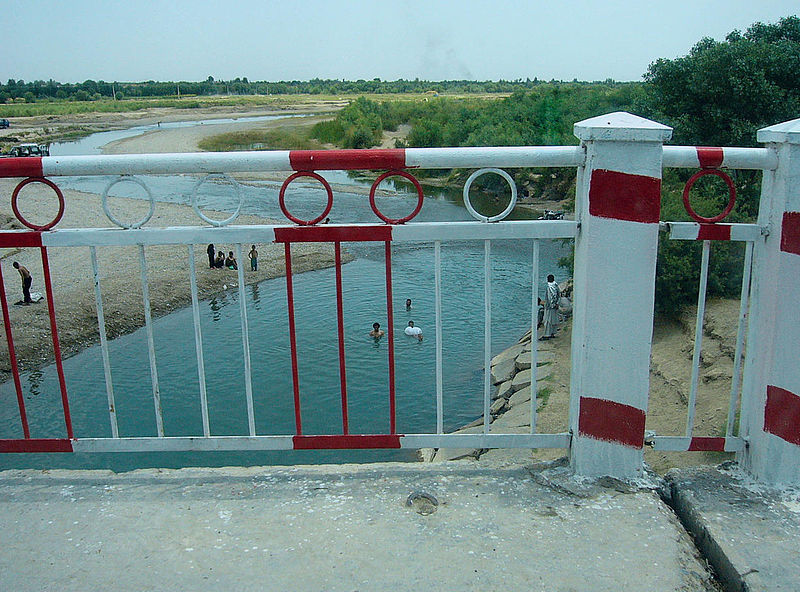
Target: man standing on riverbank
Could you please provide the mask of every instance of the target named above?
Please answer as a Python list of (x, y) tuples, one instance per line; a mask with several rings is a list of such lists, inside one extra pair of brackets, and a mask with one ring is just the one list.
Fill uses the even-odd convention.
[(543, 319), (544, 327), (541, 339), (549, 339), (555, 336), (558, 325), (558, 310), (560, 295), (560, 291), (558, 285), (555, 281), (554, 276), (551, 274), (547, 276), (547, 284), (544, 305), (544, 315)]
[(13, 266), (19, 273), (22, 279), (23, 301), (25, 305), (32, 303), (32, 300), (30, 294), (30, 289), (32, 282), (32, 278), (30, 273), (25, 267), (20, 265), (18, 262), (14, 261)]

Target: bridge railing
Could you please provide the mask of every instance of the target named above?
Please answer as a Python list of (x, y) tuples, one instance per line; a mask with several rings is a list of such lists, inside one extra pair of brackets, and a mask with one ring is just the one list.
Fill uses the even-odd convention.
[[(52, 177), (82, 175), (129, 175), (188, 173), (226, 177), (233, 172), (283, 171), (292, 173), (281, 188), (280, 205), (292, 226), (232, 226), (242, 205), (226, 220), (211, 220), (199, 210), (196, 185), (191, 204), (210, 228), (145, 228), (150, 215), (132, 224), (108, 218), (124, 230), (71, 229), (51, 230), (59, 220), (27, 231), (0, 232), (0, 245), (41, 248), (67, 437), (35, 440), (27, 430), (4, 289), (0, 284), (9, 347), (24, 437), (0, 441), (4, 452), (76, 451), (303, 449), (313, 448), (538, 447), (567, 448), (577, 473), (628, 477), (640, 475), (645, 441), (662, 450), (736, 450), (753, 473), (770, 480), (799, 480), (800, 371), (781, 363), (797, 352), (796, 304), (777, 300), (765, 288), (790, 275), (790, 282), (800, 282), (800, 208), (794, 187), (800, 176), (797, 121), (761, 130), (768, 148), (726, 148), (664, 147), (671, 128), (624, 113), (615, 113), (576, 123), (580, 147), (454, 148), (435, 149), (254, 152), (243, 153), (54, 157), (0, 160), (0, 177), (27, 177), (23, 183), (45, 182), (63, 199)], [(326, 242), (335, 244), (338, 318), (341, 327), (341, 245), (351, 241), (370, 241), (384, 244), (389, 348), (389, 433), (353, 434), (349, 430), (344, 342), (338, 340), (343, 430), (337, 435), (308, 434), (303, 431), (293, 313), (292, 245), (301, 242)], [(236, 436), (214, 436), (209, 428), (192, 245), (221, 241), (237, 244), (241, 261), (241, 244), (275, 242), (284, 244), (295, 413), (294, 434), (261, 436), (255, 432), (248, 348), (248, 323), (244, 297), (240, 297), (249, 433)], [(106, 353), (101, 292), (94, 249), (108, 244), (139, 247), (157, 437), (121, 437), (116, 425), (113, 389), (107, 381), (112, 438), (73, 433), (61, 365), (47, 258), (47, 247), (90, 247), (94, 268), (101, 347)], [(539, 240), (575, 238), (574, 312), (569, 432), (557, 434), (536, 433), (536, 396), (531, 397), (531, 434), (498, 434), (490, 431), (491, 289), (491, 247), (493, 241), (532, 240), (531, 329), (535, 336)], [(705, 241), (686, 434), (680, 435), (645, 434), (658, 232), (664, 226), (674, 239)], [(440, 244), (461, 239), (484, 243), (484, 426), (479, 434), (444, 434), (442, 402)], [(421, 434), (398, 434), (395, 423), (391, 244), (409, 241), (433, 243), (435, 257), (436, 323), (436, 432)], [(160, 396), (149, 313), (145, 248), (151, 245), (186, 245), (189, 254), (203, 434), (184, 437), (166, 437), (160, 415)], [(699, 438), (692, 435), (710, 240), (738, 240), (747, 242), (735, 364), (744, 360), (742, 387), (734, 377), (726, 434), (721, 438)], [(757, 224), (734, 224), (702, 219), (695, 223), (660, 222), (660, 187), (663, 166), (698, 168), (705, 172), (741, 168), (765, 171), (761, 208)], [(503, 167), (574, 167), (578, 170), (575, 221), (507, 221), (516, 200), (516, 188)], [(476, 222), (420, 223), (412, 221), (424, 198), (412, 170), (457, 168), (477, 168), (464, 187), (465, 204)], [(320, 225), (334, 200), (330, 186), (316, 170), (386, 170), (370, 190), (370, 206), (384, 224)], [(410, 180), (419, 193), (418, 207), (407, 217), (392, 220), (377, 208), (374, 197), (379, 181), (395, 174)], [(302, 220), (289, 213), (283, 197), (287, 186), (300, 176), (319, 180), (329, 199), (325, 210), (315, 219)], [(512, 194), (508, 209), (496, 216), (484, 216), (471, 205), (468, 192), (475, 177), (491, 173), (506, 178)], [(739, 434), (732, 419), (742, 398)], [(532, 339), (532, 368), (536, 368), (536, 340)], [(17, 188), (11, 200), (16, 214)], [(239, 270), (239, 290), (245, 285)]]

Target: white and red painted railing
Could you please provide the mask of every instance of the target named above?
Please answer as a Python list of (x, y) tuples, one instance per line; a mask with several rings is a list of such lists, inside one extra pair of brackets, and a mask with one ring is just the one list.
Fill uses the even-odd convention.
[[(796, 363), (800, 321), (795, 298), (776, 299), (771, 287), (781, 282), (796, 294), (800, 285), (800, 200), (795, 189), (800, 181), (800, 121), (790, 122), (759, 132), (767, 148), (708, 148), (662, 146), (671, 134), (670, 128), (621, 112), (576, 123), (579, 147), (541, 147), (257, 152), (235, 153), (50, 157), (0, 160), (1, 177), (27, 177), (24, 183), (43, 182), (54, 188), (63, 209), (63, 198), (52, 177), (82, 175), (123, 175), (107, 185), (102, 201), (110, 220), (127, 231), (87, 229), (50, 230), (59, 220), (37, 227), (22, 219), (16, 206), (20, 186), (11, 197), (15, 214), (33, 230), (0, 232), (0, 245), (41, 248), (67, 437), (42, 440), (29, 437), (4, 289), (0, 281), (3, 312), (24, 438), (0, 441), (0, 452), (447, 447), (452, 448), (548, 447), (568, 449), (574, 469), (583, 474), (639, 475), (645, 443), (661, 450), (733, 450), (756, 475), (772, 481), (800, 481), (800, 369)], [(284, 243), (296, 433), (276, 436), (256, 434), (250, 369), (248, 323), (244, 296), (239, 294), (249, 431), (237, 437), (210, 434), (193, 245), (221, 241), (235, 244), (241, 261), (241, 244), (272, 242)], [(531, 397), (531, 431), (526, 435), (490, 431), (491, 241), (533, 240), (532, 278), (537, 278), (540, 239), (575, 238), (575, 289), (569, 433), (538, 434), (536, 424), (536, 396)], [(646, 433), (656, 251), (659, 231), (667, 229), (674, 240), (703, 240), (696, 332), (686, 430), (681, 436)], [(342, 327), (341, 245), (350, 241), (384, 242), (389, 352), (389, 433), (352, 434), (349, 427), (345, 357)], [(452, 240), (483, 241), (485, 258), (485, 365), (483, 431), (477, 434), (447, 434), (443, 431), (440, 244)], [(72, 431), (60, 357), (47, 260), (47, 247), (88, 247), (91, 253), (112, 431), (112, 438), (85, 437)], [(292, 243), (329, 241), (335, 249), (342, 429), (339, 435), (305, 434), (301, 414), (293, 304)], [(436, 306), (436, 433), (397, 434), (395, 414), (391, 244), (420, 240), (434, 245)], [(188, 247), (203, 433), (194, 437), (165, 437), (150, 317), (145, 247), (164, 244)], [(116, 422), (95, 247), (125, 244), (139, 247), (157, 437), (121, 438)], [(714, 438), (693, 435), (709, 255), (711, 241), (745, 241), (746, 250), (731, 394), (725, 435)], [(237, 189), (228, 172), (283, 171), (292, 173), (280, 190), (280, 205), (291, 226), (231, 226), (242, 205), (226, 220), (209, 220), (197, 206), (197, 189), (207, 178), (220, 176)], [(502, 167), (577, 167), (576, 221), (506, 221), (516, 202), (516, 187)], [(696, 178), (711, 173), (732, 186), (722, 168), (764, 170), (761, 208), (757, 224), (727, 224), (722, 221), (734, 204), (734, 192), (726, 211), (713, 218), (699, 217), (691, 208), (689, 193)], [(476, 222), (430, 223), (412, 222), (424, 199), (413, 168), (478, 168), (464, 187), (465, 204)], [(192, 202), (199, 217), (212, 227), (144, 228), (156, 205), (148, 188), (131, 174), (205, 173), (193, 191)], [(329, 185), (315, 170), (385, 170), (370, 191), (370, 206), (383, 224), (320, 225), (335, 198)], [(696, 223), (660, 221), (661, 173), (663, 167), (699, 168), (686, 187), (685, 204)], [(141, 183), (151, 200), (151, 212), (137, 223), (118, 222), (105, 206), (109, 187), (122, 179)], [(410, 180), (418, 190), (418, 207), (407, 217), (392, 220), (377, 209), (374, 197), (379, 181), (396, 174)], [(301, 176), (319, 180), (329, 198), (323, 214), (307, 221), (290, 214), (283, 199), (287, 186)], [(509, 208), (489, 218), (476, 211), (469, 200), (469, 186), (481, 174), (500, 174), (512, 188)], [(536, 334), (536, 286), (531, 287), (532, 328)], [(537, 368), (537, 348), (533, 340), (532, 368)], [(239, 291), (244, 287), (243, 271), (239, 270)]]

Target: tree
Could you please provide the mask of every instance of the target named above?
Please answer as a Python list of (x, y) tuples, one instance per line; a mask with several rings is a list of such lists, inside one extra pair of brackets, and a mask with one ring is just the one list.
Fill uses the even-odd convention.
[(755, 132), (760, 128), (797, 117), (800, 112), (800, 18), (795, 15), (781, 19), (777, 24), (755, 23), (744, 34), (733, 30), (722, 43), (706, 37), (693, 47), (688, 55), (674, 60), (660, 59), (651, 64), (645, 76), (649, 91), (648, 99), (654, 118), (667, 122), (675, 128), (674, 142), (687, 144), (755, 146)]

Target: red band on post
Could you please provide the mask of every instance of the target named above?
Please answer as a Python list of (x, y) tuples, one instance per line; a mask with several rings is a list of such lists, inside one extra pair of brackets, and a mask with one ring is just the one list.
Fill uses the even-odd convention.
[(658, 223), (660, 214), (661, 179), (601, 169), (592, 171), (589, 194), (589, 209), (591, 215), (607, 218), (646, 223)]
[(405, 149), (351, 149), (349, 150), (325, 150), (291, 151), (289, 155), (290, 163), (293, 170), (302, 171), (329, 170), (368, 170), (401, 169), (406, 168), (405, 161)]
[(724, 159), (724, 152), (722, 148), (716, 147), (697, 147), (696, 150), (699, 163), (701, 168), (718, 168), (721, 166)]
[(634, 448), (642, 448), (644, 444), (645, 412), (638, 408), (604, 399), (580, 397), (579, 434), (591, 438), (620, 444)]
[(5, 232), (0, 232), (0, 247), (6, 248), (13, 247), (41, 247), (42, 245), (41, 233), (37, 231), (7, 231)]
[(311, 226), (275, 228), (275, 242), (279, 243), (302, 242), (336, 242), (359, 241), (392, 241), (391, 226), (381, 225), (359, 226), (325, 226)]
[(14, 157), (10, 158), (4, 158), (0, 159), (0, 177), (4, 178), (23, 177), (43, 177), (42, 157)]
[(327, 449), (399, 449), (401, 435), (395, 434), (393, 435), (330, 435), (308, 436), (293, 436), (293, 444), (295, 450)]
[(28, 439), (18, 440), (0, 439), (0, 453), (44, 453), (67, 452), (73, 452), (72, 441), (69, 439)]
[(731, 238), (731, 225), (705, 224), (700, 224), (697, 239), (700, 240), (716, 240), (729, 241)]
[(785, 252), (800, 255), (800, 212), (784, 212), (782, 221), (780, 249)]
[(725, 437), (693, 437), (691, 440), (688, 451), (717, 451), (722, 452), (725, 448)]
[(776, 386), (768, 385), (764, 417), (764, 430), (783, 439), (788, 442), (800, 446), (800, 397), (785, 389)]

